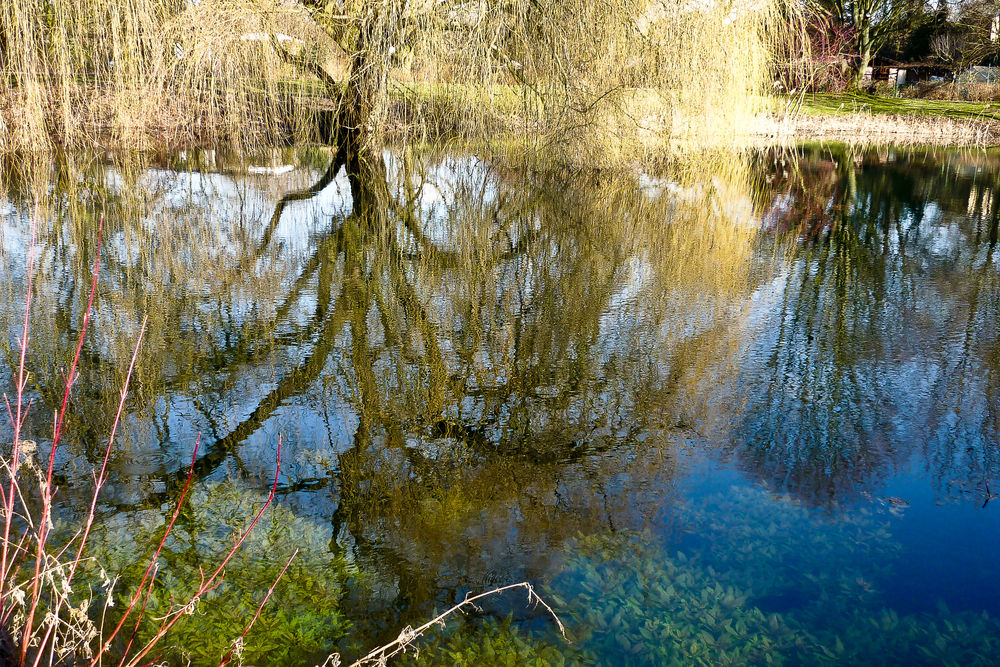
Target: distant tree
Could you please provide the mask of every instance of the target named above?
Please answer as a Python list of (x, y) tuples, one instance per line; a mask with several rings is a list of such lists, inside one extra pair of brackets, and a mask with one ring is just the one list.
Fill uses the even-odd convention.
[(959, 70), (964, 69), (965, 60), (970, 51), (966, 34), (949, 26), (949, 29), (938, 32), (930, 39), (930, 55), (935, 60)]
[(807, 80), (797, 83), (796, 87), (803, 86), (810, 90), (829, 91), (840, 91), (848, 86), (852, 79), (853, 45), (855, 41), (855, 34), (853, 28), (843, 25), (828, 10), (815, 6), (806, 16), (804, 33), (808, 40), (808, 50), (809, 64), (805, 72)]
[(960, 3), (954, 10), (947, 33), (940, 35), (935, 44), (935, 55), (953, 64), (960, 69), (995, 60), (1000, 47), (1000, 26), (997, 21), (1000, 11), (1000, 3), (996, 0), (972, 0)]
[(853, 30), (854, 35), (855, 83), (860, 83), (867, 67), (871, 64), (873, 57), (903, 31), (915, 15), (925, 10), (925, 0), (819, 0), (820, 7), (829, 11), (839, 25)]
[(937, 7), (926, 4), (915, 7), (905, 16), (897, 30), (890, 37), (878, 55), (900, 62), (927, 62), (934, 59), (932, 45), (936, 37), (949, 31), (949, 8), (944, 0), (939, 0)]

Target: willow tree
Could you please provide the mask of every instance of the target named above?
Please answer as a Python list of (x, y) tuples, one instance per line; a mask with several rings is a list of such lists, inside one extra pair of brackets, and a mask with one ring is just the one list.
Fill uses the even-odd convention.
[[(776, 0), (747, 3), (718, 0), (206, 0), (10, 0), (0, 10), (0, 60), (6, 75), (0, 79), (0, 121), (6, 126), (0, 149), (107, 142), (105, 134), (124, 146), (146, 146), (156, 138), (210, 143), (225, 139), (246, 147), (282, 134), (308, 139), (315, 109), (333, 110), (328, 137), (339, 147), (339, 158), (356, 168), (376, 153), (391, 130), (495, 136), (497, 129), (514, 130), (550, 155), (554, 147), (588, 165), (596, 158), (629, 158), (661, 149), (665, 138), (731, 136), (754, 110), (768, 76), (768, 45), (775, 37)], [(327, 101), (303, 93), (302, 72), (318, 79)]]
[[(448, 128), (479, 135), (492, 113), (514, 118), (514, 125), (540, 139), (542, 147), (569, 145), (589, 158), (594, 148), (603, 156), (630, 156), (656, 147), (665, 135), (730, 132), (752, 112), (768, 73), (768, 41), (774, 39), (776, 9), (770, 5), (682, 0), (336, 0), (298, 0), (292, 5), (277, 5), (306, 17), (335, 46), (345, 65), (342, 77), (334, 76), (302, 48), (295, 52), (275, 37), (271, 42), (280, 56), (320, 78), (337, 107), (336, 134), (349, 155), (380, 148), (385, 132), (394, 126), (389, 117), (392, 100), (438, 102), (420, 108), (438, 110)], [(418, 125), (441, 119), (416, 118)], [(408, 70), (401, 78), (393, 72)]]

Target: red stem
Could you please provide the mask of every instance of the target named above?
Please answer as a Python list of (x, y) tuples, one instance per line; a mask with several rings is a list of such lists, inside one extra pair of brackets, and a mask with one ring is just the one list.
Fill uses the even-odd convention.
[[(280, 472), (281, 446), (282, 440), (279, 435), (277, 448), (275, 477), (267, 499), (244, 532), (239, 537), (216, 569), (208, 578), (204, 579), (199, 589), (189, 600), (188, 605), (194, 602), (212, 588), (219, 585), (215, 582), (225, 567), (245, 541), (263, 514), (272, 502), (275, 495)], [(128, 661), (127, 665), (136, 665), (146, 655), (150, 652), (157, 643), (183, 615), (179, 610), (168, 621), (163, 624), (157, 633), (138, 654)]]
[[(95, 485), (86, 521), (82, 530), (78, 533), (79, 539), (76, 556), (71, 565), (66, 579), (67, 584), (71, 584), (74, 578), (93, 525), (98, 499), (107, 477), (107, 469), (115, 438), (123, 414), (129, 387), (134, 371), (147, 323), (148, 317), (144, 317), (122, 388), (116, 414), (106, 448), (100, 470), (95, 480)], [(38, 667), (42, 656), (48, 633), (40, 645), (32, 667)], [(57, 617), (67, 596), (61, 594), (56, 602), (53, 613)], [(51, 474), (51, 461), (49, 473)]]
[[(72, 386), (76, 378), (77, 370), (96, 292), (99, 277), (101, 242), (104, 217), (100, 216), (97, 238), (97, 250), (93, 270), (92, 283), (72, 363), (66, 378), (62, 402), (56, 417), (53, 429), (53, 440), (49, 457), (45, 485), (41, 490), (42, 516), (38, 531), (36, 546), (35, 570), (32, 582), (32, 601), (22, 634), (20, 664), (24, 664), (31, 639), (34, 620), (40, 598), (41, 575), (43, 567), (42, 563), (49, 530), (49, 521), (51, 514), (53, 468)], [(40, 647), (34, 664), (37, 665), (42, 652)], [(25, 343), (22, 348), (22, 358), (24, 357), (27, 341), (25, 335)], [(21, 388), (19, 387), (18, 403), (20, 407)]]
[[(110, 644), (121, 630), (143, 592), (143, 589), (155, 567), (162, 549), (178, 517), (179, 513), (188, 493), (192, 479), (200, 441), (200, 433), (196, 440), (188, 475), (175, 509), (153, 554), (150, 559), (143, 576), (135, 592), (117, 626), (104, 642), (100, 650), (90, 663), (91, 667), (97, 664), (104, 652), (110, 648)], [(152, 579), (148, 588), (152, 589)]]
[[(263, 608), (278, 584), (285, 574), (292, 561), (300, 551), (296, 549), (291, 556), (267, 592), (257, 609), (253, 617), (235, 643), (237, 644), (244, 639), (260, 615)], [(228, 663), (237, 649), (235, 645), (222, 659), (217, 667), (222, 667)]]
[(17, 488), (17, 474), (19, 462), (21, 428), (27, 411), (23, 409), (23, 395), (27, 380), (25, 369), (26, 355), (28, 343), (30, 319), (30, 307), (32, 298), (36, 239), (39, 206), (36, 198), (32, 220), (30, 247), (28, 252), (27, 283), (25, 302), (25, 311), (22, 330), (16, 388), (16, 411), (11, 413), (9, 400), (4, 396), (11, 419), (14, 432), (10, 468), (10, 482), (5, 509), (4, 531), (2, 549), (0, 556), (0, 615), (4, 609), (5, 591), (13, 561), (18, 555), (10, 556), (8, 547), (13, 518), (14, 493)]

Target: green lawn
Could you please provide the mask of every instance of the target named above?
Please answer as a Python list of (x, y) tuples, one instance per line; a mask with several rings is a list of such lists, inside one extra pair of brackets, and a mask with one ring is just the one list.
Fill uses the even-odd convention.
[[(834, 115), (856, 113), (915, 115), (972, 119), (1000, 119), (1000, 102), (976, 102), (932, 100), (885, 97), (855, 92), (827, 93), (806, 94), (801, 107), (802, 113), (816, 115)], [(786, 104), (790, 101), (785, 99)]]

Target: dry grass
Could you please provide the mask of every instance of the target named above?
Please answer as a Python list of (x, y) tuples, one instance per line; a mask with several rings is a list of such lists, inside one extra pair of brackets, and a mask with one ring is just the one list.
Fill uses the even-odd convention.
[(803, 141), (826, 141), (859, 145), (932, 145), (987, 146), (1000, 144), (1000, 121), (912, 115), (853, 113), (836, 115), (760, 116), (745, 139), (748, 143), (787, 144)]
[(984, 83), (923, 82), (913, 86), (907, 87), (902, 90), (904, 96), (910, 98), (937, 100), (970, 101), (975, 102), (991, 102), (1000, 101), (1000, 83)]

